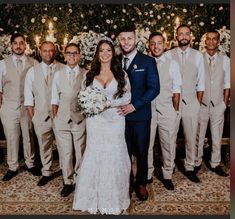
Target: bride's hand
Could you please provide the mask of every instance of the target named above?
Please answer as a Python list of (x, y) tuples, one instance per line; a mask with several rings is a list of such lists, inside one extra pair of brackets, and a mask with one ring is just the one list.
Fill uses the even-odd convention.
[(134, 106), (132, 104), (128, 104), (126, 105), (120, 106), (118, 110), (119, 115), (125, 116), (130, 113), (134, 112), (135, 110)]

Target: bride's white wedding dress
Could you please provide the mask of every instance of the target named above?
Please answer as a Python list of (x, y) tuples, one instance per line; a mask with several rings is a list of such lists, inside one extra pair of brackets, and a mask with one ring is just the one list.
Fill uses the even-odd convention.
[(73, 209), (76, 210), (87, 211), (93, 214), (99, 213), (104, 214), (112, 214), (117, 215), (130, 206), (129, 189), (129, 181), (131, 166), (130, 159), (128, 154), (127, 147), (125, 140), (125, 117), (118, 114), (116, 107), (129, 103), (131, 98), (129, 81), (126, 77), (127, 83), (126, 88), (128, 91), (124, 94), (122, 98), (117, 99), (113, 99), (113, 95), (117, 92), (117, 82), (114, 78), (104, 89), (97, 79), (94, 79), (92, 85), (104, 91), (111, 102), (111, 107), (100, 114), (86, 119), (87, 143), (77, 180), (73, 204)]

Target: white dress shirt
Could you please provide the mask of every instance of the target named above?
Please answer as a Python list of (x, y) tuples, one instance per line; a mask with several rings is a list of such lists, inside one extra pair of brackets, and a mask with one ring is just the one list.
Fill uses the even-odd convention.
[[(0, 60), (0, 92), (2, 92), (3, 84), (3, 76), (7, 75), (6, 74), (6, 67), (4, 59), (2, 60)], [(11, 57), (15, 66), (17, 67), (17, 61), (15, 60), (20, 59), (21, 59), (23, 64), (23, 69), (25, 68), (26, 56), (24, 55), (18, 58), (14, 53)]]
[(123, 56), (122, 63), (123, 68), (124, 66), (124, 58), (127, 57), (129, 59), (127, 63), (127, 69), (128, 69), (130, 65), (137, 53), (137, 52), (136, 48), (133, 52), (130, 52), (132, 53), (125, 56)]
[[(225, 72), (224, 85), (224, 89), (229, 89), (230, 87), (230, 60), (228, 56), (224, 55), (223, 65), (223, 69)], [(205, 53), (207, 58), (208, 63), (209, 65), (209, 57), (214, 57), (214, 60), (212, 61), (212, 65), (215, 63), (218, 56), (218, 53), (216, 53), (212, 56), (210, 56), (207, 52)]]
[[(59, 105), (59, 93), (57, 87), (57, 86), (59, 82), (59, 73), (61, 72), (57, 71), (54, 76), (52, 83), (52, 95), (51, 104), (58, 105)], [(75, 77), (77, 77), (77, 76), (80, 72), (79, 73), (79, 68), (78, 64), (74, 69), (72, 69), (67, 65), (65, 66), (66, 72), (65, 71), (66, 75), (66, 76), (69, 82), (70, 76), (70, 72), (73, 70), (75, 73)]]
[[(26, 75), (25, 81), (24, 94), (24, 105), (27, 106), (34, 106), (34, 98), (32, 88), (32, 84), (34, 80), (34, 73), (35, 75), (34, 67), (31, 67), (28, 71)], [(47, 76), (47, 69), (48, 65), (46, 63), (42, 62), (40, 63), (42, 71), (42, 72), (39, 73), (43, 73), (45, 80)], [(53, 72), (56, 66), (56, 61), (55, 61), (48, 66), (52, 68), (52, 70)]]
[[(197, 51), (196, 50), (195, 60), (195, 64), (197, 68), (197, 79), (196, 90), (199, 91), (204, 91), (205, 89), (205, 72), (203, 56), (201, 52)], [(182, 62), (182, 53), (181, 55), (182, 49), (178, 47), (177, 46), (177, 51), (180, 62)], [(185, 49), (186, 55), (186, 63), (187, 61), (187, 60), (190, 55), (191, 49), (193, 48), (187, 47), (186, 51)], [(171, 59), (173, 58), (171, 52), (171, 50), (170, 50), (165, 53), (166, 57), (167, 57)]]
[[(174, 60), (171, 60), (169, 68), (169, 73), (170, 77), (172, 80), (172, 93), (181, 93), (182, 80), (180, 70), (178, 63)], [(164, 54), (159, 57), (155, 58), (156, 62), (159, 60), (160, 60), (159, 64), (157, 65), (163, 65), (166, 60), (167, 62), (167, 59), (165, 55)]]

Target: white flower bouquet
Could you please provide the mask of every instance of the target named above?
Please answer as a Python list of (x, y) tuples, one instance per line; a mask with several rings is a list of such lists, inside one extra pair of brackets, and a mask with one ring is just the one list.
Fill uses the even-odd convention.
[(82, 113), (85, 117), (92, 117), (101, 113), (107, 106), (107, 96), (99, 89), (95, 87), (90, 87), (88, 86), (85, 90), (81, 90), (79, 93), (78, 98), (78, 102), (79, 108)]

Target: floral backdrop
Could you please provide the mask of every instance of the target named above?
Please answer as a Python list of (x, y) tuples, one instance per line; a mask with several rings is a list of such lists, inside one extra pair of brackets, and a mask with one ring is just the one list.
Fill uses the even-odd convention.
[(52, 40), (56, 43), (58, 50), (57, 59), (63, 61), (62, 53), (63, 49), (68, 42), (75, 42), (80, 43), (83, 54), (81, 65), (89, 63), (92, 58), (95, 47), (100, 38), (106, 36), (110, 37), (116, 42), (116, 49), (118, 53), (118, 43), (115, 38), (120, 27), (131, 23), (135, 23), (137, 27), (137, 49), (147, 54), (147, 40), (151, 31), (161, 31), (167, 39), (168, 49), (176, 46), (176, 42), (174, 38), (176, 27), (182, 24), (187, 24), (191, 27), (193, 40), (192, 39), (191, 46), (202, 51), (205, 49), (204, 38), (204, 34), (207, 29), (216, 28), (221, 34), (221, 38), (222, 42), (220, 48), (221, 51), (230, 55), (230, 4), (224, 4), (159, 4), (147, 3), (145, 4), (48, 4), (0, 4), (0, 59), (10, 54), (9, 38), (12, 33), (17, 32), (23, 32), (27, 37), (27, 54), (39, 59), (38, 52), (38, 48), (41, 42), (46, 39)]

